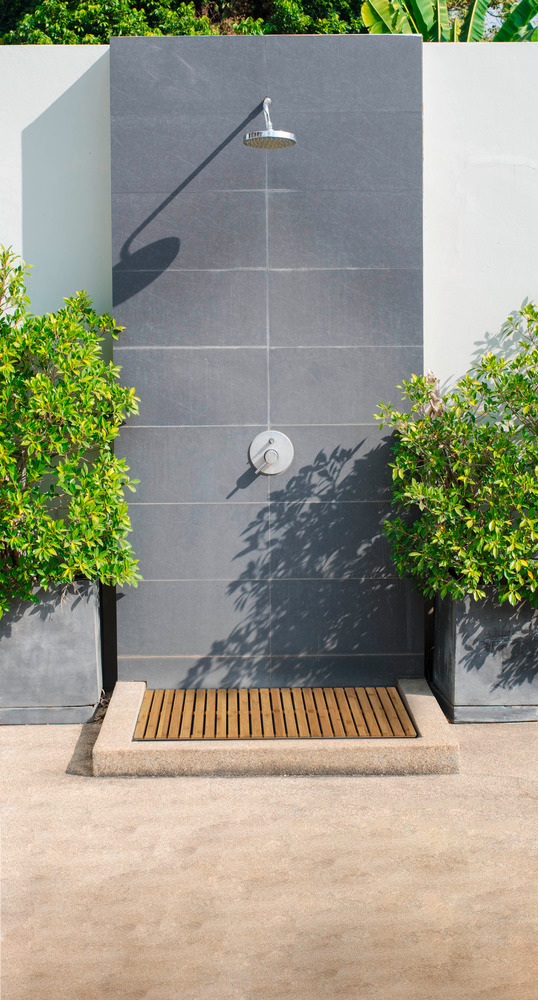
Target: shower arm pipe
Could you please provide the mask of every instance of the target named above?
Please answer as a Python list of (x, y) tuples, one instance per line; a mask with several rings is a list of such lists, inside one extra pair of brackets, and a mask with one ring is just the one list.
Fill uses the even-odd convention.
[(263, 103), (263, 111), (265, 120), (265, 124), (267, 129), (273, 131), (273, 126), (270, 118), (269, 107), (272, 103), (271, 98), (265, 96)]

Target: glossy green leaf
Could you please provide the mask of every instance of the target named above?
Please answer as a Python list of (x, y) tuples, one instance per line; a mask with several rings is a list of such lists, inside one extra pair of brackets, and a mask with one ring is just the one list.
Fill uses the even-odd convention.
[(415, 32), (422, 35), (425, 40), (428, 36), (433, 27), (435, 16), (435, 9), (432, 0), (402, 0), (407, 12), (411, 23)]
[(430, 40), (441, 42), (450, 41), (451, 33), (451, 29), (446, 0), (434, 0), (434, 6), (435, 16), (430, 35)]
[(375, 34), (411, 34), (413, 30), (405, 11), (396, 0), (366, 0), (361, 9), (362, 18), (370, 33)]
[(522, 0), (510, 13), (499, 30), (494, 37), (493, 41), (513, 41), (536, 40), (538, 30), (529, 24), (538, 13), (538, 0)]
[(460, 41), (471, 42), (479, 41), (483, 38), (484, 32), (484, 20), (489, 4), (489, 0), (475, 0), (468, 9), (461, 28), (460, 37)]

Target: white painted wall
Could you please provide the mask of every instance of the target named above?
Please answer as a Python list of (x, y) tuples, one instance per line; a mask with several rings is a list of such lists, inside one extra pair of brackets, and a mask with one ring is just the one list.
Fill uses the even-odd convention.
[(61, 307), (64, 297), (85, 287), (99, 311), (111, 308), (110, 144), (109, 89), (109, 51), (107, 46), (3, 46), (0, 51), (0, 243), (11, 246), (34, 267), (28, 286), (33, 310), (38, 314)]
[[(424, 80), (425, 364), (446, 381), (463, 372), (483, 343), (497, 334), (506, 316), (527, 297), (538, 300), (538, 130), (537, 125), (538, 45), (516, 44), (424, 44)], [(29, 289), (36, 313), (59, 307), (64, 296), (84, 286), (100, 310), (111, 308), (109, 81), (109, 62), (107, 46), (5, 46), (0, 51), (0, 242), (12, 244), (34, 267)]]
[(424, 86), (424, 221), (425, 365), (433, 369), (443, 382), (463, 373), (482, 346), (498, 333), (505, 318), (527, 298), (538, 302), (538, 45), (521, 43), (477, 44), (427, 44), (423, 46)]

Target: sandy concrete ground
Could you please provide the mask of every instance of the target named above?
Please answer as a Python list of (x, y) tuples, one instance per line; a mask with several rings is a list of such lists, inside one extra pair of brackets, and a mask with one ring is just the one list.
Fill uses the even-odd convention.
[(538, 967), (535, 941), (538, 920), (535, 785), (536, 724), (458, 726), (462, 752), (461, 775), (407, 777), (91, 778), (85, 773), (97, 726), (6, 727), (1, 731), (3, 784), (4, 971), (2, 1000), (289, 1000), (536, 1000)]

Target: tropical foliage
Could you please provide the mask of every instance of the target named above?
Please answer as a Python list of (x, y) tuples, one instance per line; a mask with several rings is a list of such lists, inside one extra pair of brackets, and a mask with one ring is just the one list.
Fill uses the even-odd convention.
[(538, 309), (531, 303), (512, 316), (504, 326), (505, 335), (519, 338), (516, 352), (509, 358), (488, 353), (447, 394), (439, 396), (435, 376), (415, 377), (403, 383), (403, 396), (410, 408), (400, 412), (389, 404), (380, 404), (379, 421), (395, 430), (392, 465), (396, 514), (386, 525), (399, 573), (417, 578), (425, 594), (460, 598), (470, 593), (476, 600), (485, 596), (485, 586), (495, 587), (500, 600), (515, 604), (526, 598), (538, 605)]
[(5, 44), (42, 44), (107, 43), (112, 35), (161, 35), (302, 33), (356, 33), (364, 29), (361, 13), (361, 0), (246, 0), (235, 0), (204, 3), (194, 0), (185, 3), (176, 0), (40, 0), (7, 0), (7, 7), (0, 16), (0, 33)]
[[(421, 34), (424, 41), (447, 42), (476, 42), (484, 39), (486, 31), (486, 14), (492, 9), (490, 0), (472, 0), (466, 10), (457, 4), (448, 5), (446, 0), (366, 0), (361, 7), (364, 22), (369, 32), (375, 34)], [(515, 5), (502, 4), (501, 11), (504, 17), (500, 28), (491, 32), (491, 41), (538, 41), (538, 28), (532, 23), (538, 12), (538, 0), (521, 0)]]
[(123, 490), (133, 488), (125, 461), (114, 456), (112, 444), (125, 417), (138, 411), (134, 389), (118, 385), (119, 368), (102, 360), (101, 344), (105, 335), (116, 337), (120, 329), (108, 315), (96, 315), (84, 291), (66, 300), (64, 308), (40, 318), (29, 313), (24, 283), (28, 270), (9, 249), (0, 248), (0, 617), (14, 597), (32, 600), (32, 588), (71, 582), (79, 576), (111, 584), (123, 582), (134, 584), (140, 579), (131, 547), (126, 539), (130, 526)]

